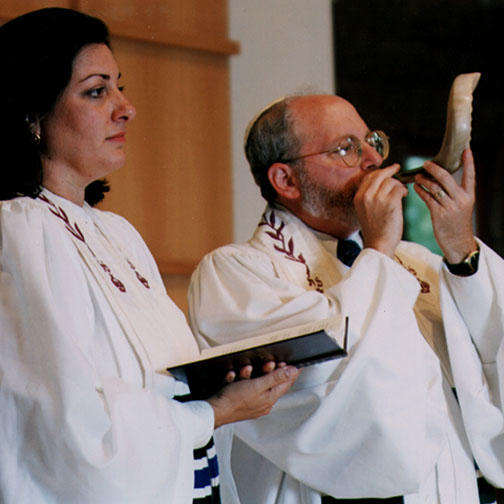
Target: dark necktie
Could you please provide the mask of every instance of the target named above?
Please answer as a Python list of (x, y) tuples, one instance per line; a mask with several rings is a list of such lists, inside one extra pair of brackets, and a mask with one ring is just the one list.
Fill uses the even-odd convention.
[(337, 247), (337, 258), (343, 262), (346, 265), (350, 267), (353, 263), (359, 254), (361, 250), (361, 248), (358, 243), (352, 240), (339, 240)]

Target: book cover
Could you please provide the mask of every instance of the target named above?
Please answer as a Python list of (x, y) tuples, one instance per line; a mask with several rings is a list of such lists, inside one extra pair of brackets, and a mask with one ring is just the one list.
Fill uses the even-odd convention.
[(325, 320), (299, 326), (276, 332), (248, 338), (233, 343), (202, 350), (199, 360), (181, 364), (166, 370), (178, 379), (188, 383), (193, 399), (205, 399), (214, 394), (225, 385), (225, 375), (232, 370), (239, 376), (239, 370), (244, 366), (250, 364), (254, 367), (252, 377), (262, 375), (262, 365), (268, 361), (284, 362), (297, 367), (303, 367), (321, 362), (346, 356), (348, 325), (348, 318), (335, 317)]

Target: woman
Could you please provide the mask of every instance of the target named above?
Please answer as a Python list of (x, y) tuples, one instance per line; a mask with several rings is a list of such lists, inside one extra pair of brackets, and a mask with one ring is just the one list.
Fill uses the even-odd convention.
[(179, 402), (172, 397), (188, 393), (185, 385), (157, 371), (180, 359), (197, 355), (197, 349), (184, 318), (166, 294), (156, 265), (138, 233), (121, 217), (89, 206), (101, 198), (105, 189), (100, 179), (123, 165), (126, 123), (135, 116), (135, 110), (122, 94), (119, 71), (110, 50), (107, 27), (99, 20), (68, 9), (50, 8), (23, 15), (0, 28), (2, 75), (0, 86), (1, 125), (0, 140), (4, 171), (0, 197), (1, 268), (0, 281), (0, 430), (0, 502), (8, 503), (70, 502), (75, 503), (190, 503), (194, 496), (212, 499), (211, 477), (215, 478), (214, 463), (195, 462), (193, 471), (193, 450), (205, 447), (218, 425), (264, 415), (293, 382), (298, 372), (290, 367), (273, 371), (262, 378), (230, 384), (208, 401)]

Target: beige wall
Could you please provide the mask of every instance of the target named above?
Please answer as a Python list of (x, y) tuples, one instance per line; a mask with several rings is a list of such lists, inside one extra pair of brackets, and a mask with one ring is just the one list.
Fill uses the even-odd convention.
[(243, 135), (247, 124), (257, 111), (277, 97), (309, 89), (327, 93), (334, 93), (333, 54), (331, 0), (229, 0), (230, 37), (240, 42), (241, 52), (231, 58), (232, 151), (234, 237), (236, 241), (248, 240), (265, 205), (250, 174), (243, 152)]

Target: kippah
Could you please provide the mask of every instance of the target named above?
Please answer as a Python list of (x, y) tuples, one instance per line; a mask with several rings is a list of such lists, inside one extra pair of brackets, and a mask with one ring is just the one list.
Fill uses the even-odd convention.
[(274, 100), (267, 105), (263, 108), (257, 113), (255, 115), (250, 122), (249, 122), (245, 131), (244, 140), (244, 150), (247, 144), (250, 133), (253, 127), (258, 120), (262, 115), (276, 104), (286, 99), (287, 97), (283, 96)]

